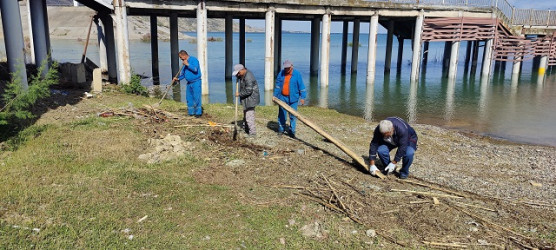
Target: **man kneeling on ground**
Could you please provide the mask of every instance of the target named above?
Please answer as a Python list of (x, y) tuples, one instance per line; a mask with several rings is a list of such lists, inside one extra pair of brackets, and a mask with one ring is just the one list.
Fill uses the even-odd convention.
[[(388, 174), (393, 172), (396, 168), (396, 164), (403, 158), (402, 167), (398, 175), (400, 179), (406, 179), (409, 174), (409, 168), (413, 161), (414, 154), (417, 149), (417, 135), (414, 129), (405, 121), (398, 117), (389, 117), (384, 120), (380, 121), (379, 125), (375, 128), (369, 151), (370, 169), (369, 169), (372, 175), (378, 169), (375, 165), (376, 155), (378, 154), (382, 163), (385, 167), (384, 171)], [(390, 151), (395, 148), (397, 148), (397, 150), (393, 161), (390, 160)]]

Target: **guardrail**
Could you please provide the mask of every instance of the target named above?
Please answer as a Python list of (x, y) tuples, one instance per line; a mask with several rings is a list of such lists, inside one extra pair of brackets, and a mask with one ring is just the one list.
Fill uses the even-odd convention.
[(365, 0), (369, 2), (384, 2), (406, 4), (413, 4), (425, 6), (451, 6), (466, 7), (485, 8), (489, 8), (500, 13), (502, 18), (507, 24), (512, 25), (537, 26), (556, 26), (556, 11), (548, 10), (522, 9), (515, 8), (506, 0)]

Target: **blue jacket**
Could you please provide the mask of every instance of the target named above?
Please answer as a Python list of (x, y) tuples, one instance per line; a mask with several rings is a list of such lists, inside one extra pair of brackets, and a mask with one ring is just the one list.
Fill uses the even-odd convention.
[(198, 59), (192, 56), (189, 56), (188, 60), (189, 66), (184, 65), (180, 74), (178, 78), (180, 81), (184, 79), (189, 83), (191, 83), (201, 79), (201, 72), (199, 63)]
[[(293, 103), (298, 101), (300, 99), (306, 99), (306, 91), (304, 83), (300, 72), (295, 69), (293, 69), (292, 73), (292, 77), (291, 77), (289, 86), (290, 90), (289, 101)], [(284, 84), (285, 74), (284, 70), (281, 70), (277, 77), (276, 82), (274, 93), (275, 97), (282, 99), (283, 95), (282, 94), (282, 88)]]
[(381, 145), (388, 145), (391, 149), (396, 147), (398, 148), (394, 157), (394, 161), (399, 162), (401, 158), (405, 156), (407, 147), (411, 145), (415, 149), (417, 149), (417, 135), (414, 129), (405, 121), (398, 117), (389, 117), (384, 120), (388, 120), (392, 122), (394, 128), (394, 132), (392, 136), (392, 140), (393, 144), (386, 142), (378, 126), (375, 128), (373, 138), (370, 144), (369, 154), (370, 160), (376, 160), (377, 148)]

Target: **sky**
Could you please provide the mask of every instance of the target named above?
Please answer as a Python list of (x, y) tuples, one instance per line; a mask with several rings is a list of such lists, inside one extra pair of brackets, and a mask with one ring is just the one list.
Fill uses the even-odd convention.
[[(507, 0), (509, 3), (517, 8), (531, 9), (532, 8), (537, 9), (548, 10), (552, 10), (556, 11), (556, 0)], [(301, 32), (310, 32), (310, 21), (289, 21), (285, 20), (282, 24), (284, 30), (288, 31)], [(264, 28), (265, 24), (264, 20), (247, 20), (245, 24), (255, 27)], [(332, 22), (331, 27), (331, 33), (341, 33), (343, 28), (342, 22)], [(369, 33), (369, 27), (368, 23), (361, 23), (360, 29), (362, 33)], [(386, 33), (386, 29), (379, 25), (379, 33)], [(350, 21), (349, 29), (351, 32), (352, 28), (352, 24)]]

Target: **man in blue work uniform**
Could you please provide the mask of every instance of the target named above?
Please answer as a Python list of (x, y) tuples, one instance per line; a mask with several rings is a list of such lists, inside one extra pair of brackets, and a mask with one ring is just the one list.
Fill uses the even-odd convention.
[[(414, 154), (417, 149), (417, 135), (414, 129), (405, 121), (398, 117), (389, 117), (379, 122), (381, 123), (375, 128), (369, 151), (370, 167), (369, 169), (372, 175), (378, 170), (375, 165), (376, 155), (378, 154), (387, 174), (392, 173), (396, 168), (396, 164), (403, 158), (402, 168), (399, 172), (399, 179), (406, 179), (409, 174), (409, 168), (413, 161)], [(390, 151), (395, 148), (397, 148), (397, 150), (393, 161), (390, 160)]]
[[(301, 74), (301, 73), (293, 68), (293, 63), (289, 60), (285, 60), (283, 64), (283, 70), (278, 74), (274, 92), (274, 96), (287, 104), (296, 111), (299, 103), (304, 106), (306, 95), (306, 91)], [(279, 126), (278, 133), (280, 135), (285, 132), (286, 126), (286, 115), (287, 111), (279, 106), (278, 121)], [(295, 138), (296, 126), (296, 118), (290, 113), (290, 125), (288, 133), (293, 138)]]
[(184, 65), (180, 74), (178, 78), (174, 78), (174, 81), (180, 81), (184, 79), (187, 81), (186, 96), (187, 103), (188, 109), (188, 115), (191, 116), (199, 117), (202, 115), (201, 90), (201, 71), (198, 59), (194, 57), (189, 55), (185, 50), (181, 50), (178, 54)]

